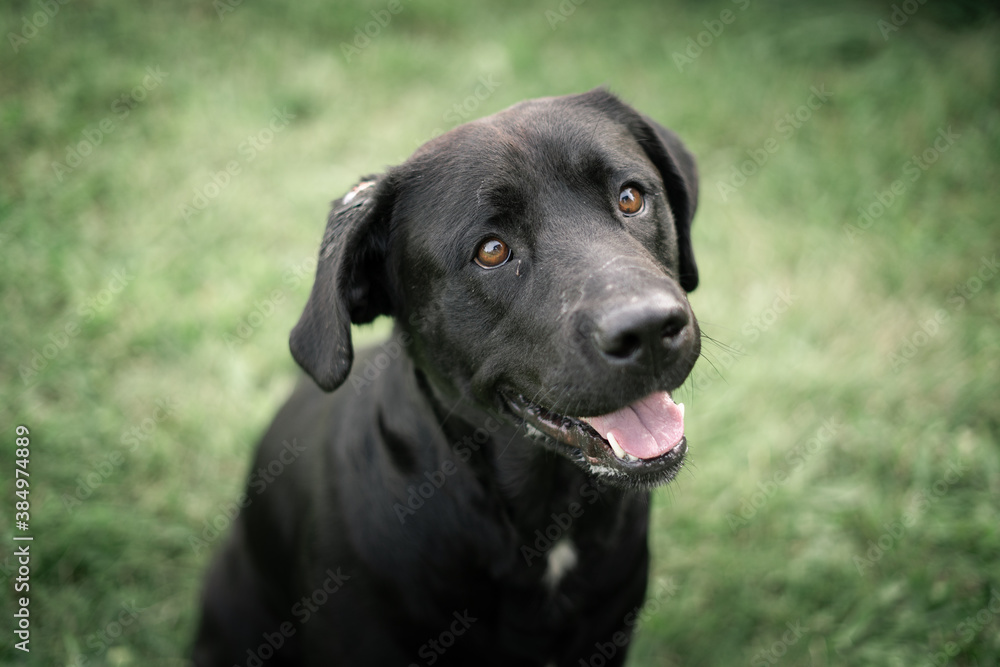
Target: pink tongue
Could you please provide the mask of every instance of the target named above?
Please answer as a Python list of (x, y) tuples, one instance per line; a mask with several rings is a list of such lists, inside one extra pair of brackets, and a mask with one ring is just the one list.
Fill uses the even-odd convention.
[(621, 448), (630, 455), (643, 459), (655, 458), (664, 454), (679, 444), (684, 435), (683, 414), (681, 410), (673, 401), (667, 392), (658, 392), (650, 395), (613, 413), (595, 417), (580, 418), (589, 424), (603, 437), (607, 438), (609, 432), (613, 434)]

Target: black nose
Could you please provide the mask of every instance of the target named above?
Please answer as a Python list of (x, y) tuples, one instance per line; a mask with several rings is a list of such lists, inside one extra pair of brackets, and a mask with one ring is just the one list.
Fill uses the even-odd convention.
[(607, 360), (614, 363), (625, 363), (636, 362), (646, 355), (653, 363), (671, 358), (688, 336), (690, 319), (687, 309), (671, 296), (659, 296), (648, 299), (639, 299), (603, 310), (595, 319), (592, 340), (599, 353)]

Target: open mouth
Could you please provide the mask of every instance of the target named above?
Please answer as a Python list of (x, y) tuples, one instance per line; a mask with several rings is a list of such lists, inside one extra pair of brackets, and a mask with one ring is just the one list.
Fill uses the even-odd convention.
[(621, 481), (624, 477), (628, 485), (652, 486), (670, 481), (680, 470), (687, 448), (684, 432), (684, 406), (674, 402), (668, 392), (663, 391), (651, 394), (614, 412), (594, 417), (574, 417), (558, 414), (528, 400), (522, 395), (506, 399), (511, 411), (523, 421), (530, 437), (544, 436), (557, 444), (557, 449), (594, 472)]

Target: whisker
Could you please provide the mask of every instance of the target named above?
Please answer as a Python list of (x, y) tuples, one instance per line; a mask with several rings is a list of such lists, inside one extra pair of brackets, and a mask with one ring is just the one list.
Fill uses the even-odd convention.
[(744, 354), (736, 348), (713, 337), (701, 330), (700, 334), (702, 341), (710, 343), (734, 355)]

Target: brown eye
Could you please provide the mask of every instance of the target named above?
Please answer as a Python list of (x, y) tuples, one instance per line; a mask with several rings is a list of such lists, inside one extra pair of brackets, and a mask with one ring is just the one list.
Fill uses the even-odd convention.
[(511, 251), (507, 244), (497, 238), (493, 237), (488, 239), (482, 243), (478, 250), (475, 261), (479, 266), (489, 269), (498, 267), (507, 262), (511, 255)]
[(638, 213), (643, 209), (644, 202), (642, 194), (639, 189), (633, 186), (627, 186), (622, 188), (619, 194), (618, 206), (620, 211), (626, 215), (634, 215)]

